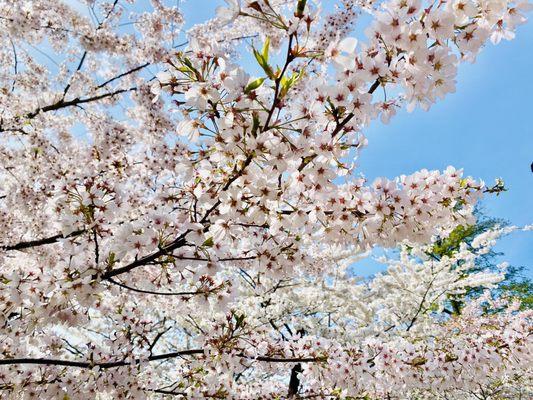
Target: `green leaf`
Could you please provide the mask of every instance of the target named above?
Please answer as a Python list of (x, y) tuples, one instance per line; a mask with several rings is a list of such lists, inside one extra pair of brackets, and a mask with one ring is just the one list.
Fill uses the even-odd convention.
[(234, 315), (236, 322), (236, 328), (238, 328), (244, 326), (245, 313), (240, 315), (234, 314)]
[(114, 252), (110, 252), (108, 258), (107, 262), (109, 267), (113, 267), (116, 261), (116, 256)]
[[(254, 48), (252, 49), (254, 56), (256, 59), (258, 63), (262, 68), (270, 79), (275, 79), (275, 77), (274, 73), (272, 69), (268, 63), (268, 45), (267, 48), (267, 56), (266, 58), (259, 52)], [(264, 53), (265, 49), (263, 49)]]
[(291, 87), (295, 85), (304, 75), (304, 71), (303, 69), (298, 72), (293, 74), (289, 77), (282, 77), (281, 81), (281, 85), (280, 98), (282, 98), (287, 94)]
[[(181, 61), (189, 71), (195, 75), (198, 80), (200, 80), (201, 79), (201, 75), (199, 71), (195, 68), (189, 59), (185, 57), (184, 56), (181, 60)], [(186, 71), (181, 71), (184, 72)]]
[(260, 65), (262, 68), (265, 63), (266, 62), (261, 53), (260, 53), (254, 48), (252, 48), (253, 53), (259, 65)]
[(251, 131), (251, 133), (253, 137), (257, 137), (257, 130), (258, 130), (260, 125), (260, 121), (258, 117), (257, 113), (253, 113), (253, 123)]
[(212, 247), (214, 244), (214, 242), (212, 237), (209, 237), (202, 245), (202, 246), (207, 247)]
[(451, 256), (459, 250), (461, 243), (474, 236), (476, 232), (475, 231), (475, 226), (471, 225), (464, 226), (459, 224), (447, 237), (440, 240), (435, 243), (430, 251), (430, 253), (437, 256), (441, 258), (444, 256)]
[(255, 90), (261, 86), (265, 80), (267, 78), (258, 78), (248, 84), (244, 90), (245, 94), (249, 94), (251, 91)]
[(533, 309), (533, 283), (528, 279), (524, 279), (521, 281), (512, 282), (508, 284), (502, 285), (500, 289), (503, 295), (517, 300), (521, 302), (520, 308), (523, 310)]
[(262, 57), (268, 64), (269, 57), (269, 53), (270, 39), (271, 38), (267, 37), (264, 44), (262, 52)]
[(189, 69), (194, 70), (195, 70), (195, 69), (191, 62), (188, 58), (184, 57), (182, 60), (183, 64), (185, 64)]

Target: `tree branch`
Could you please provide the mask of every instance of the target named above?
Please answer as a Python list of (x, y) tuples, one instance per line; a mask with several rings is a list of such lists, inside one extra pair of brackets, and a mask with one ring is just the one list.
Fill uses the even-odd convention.
[(278, 103), (278, 98), (280, 86), (281, 81), (289, 65), (295, 57), (292, 54), (292, 43), (294, 37), (292, 33), (289, 38), (287, 53), (286, 60), (283, 68), (279, 76), (275, 80), (275, 84), (274, 97), (272, 105), (270, 109), (264, 126), (263, 131), (264, 132), (268, 130), (271, 119), (274, 113), (276, 107)]
[[(338, 124), (332, 133), (332, 137), (335, 137), (346, 125), (355, 115), (352, 111)], [(381, 82), (379, 78), (375, 80), (375, 81), (371, 86), (368, 92), (370, 94), (372, 94), (379, 86)]]
[[(0, 365), (29, 365), (62, 366), (91, 369), (97, 367), (104, 369), (135, 365), (144, 362), (167, 360), (188, 355), (197, 355), (204, 354), (204, 349), (190, 349), (180, 351), (151, 356), (145, 359), (136, 359), (132, 361), (96, 362), (88, 362), (41, 358), (24, 358), (0, 359)], [(264, 356), (254, 357), (243, 355), (238, 355), (238, 357), (265, 362), (280, 363), (286, 363), (317, 362), (324, 361), (324, 359), (312, 357), (294, 358), (281, 358)]]
[[(130, 271), (138, 267), (143, 266), (150, 262), (154, 261), (161, 256), (167, 255), (173, 251), (183, 246), (187, 243), (185, 239), (186, 235), (191, 231), (187, 230), (171, 243), (168, 245), (161, 248), (156, 252), (141, 258), (123, 267), (109, 271), (101, 275), (102, 279), (107, 280), (113, 277)], [(227, 190), (232, 183), (242, 175), (247, 166), (251, 163), (253, 156), (249, 155), (246, 159), (241, 169), (234, 174), (223, 187), (222, 191)], [(209, 215), (222, 203), (218, 199), (217, 202), (208, 210), (200, 221), (201, 224), (207, 222)]]
[(123, 77), (131, 74), (143, 69), (151, 64), (152, 63), (148, 62), (133, 68), (112, 78), (109, 79), (96, 87), (96, 89), (99, 89), (104, 87), (110, 83)]
[(137, 90), (136, 86), (131, 88), (116, 90), (116, 91), (81, 99), (77, 98), (68, 101), (60, 100), (52, 105), (46, 106), (39, 108), (33, 112), (26, 114), (26, 118), (30, 119), (33, 118), (42, 112), (47, 112), (57, 110), (68, 107), (72, 106), (76, 106), (82, 104), (104, 99), (105, 98), (112, 97), (123, 93)]
[(55, 243), (62, 239), (64, 239), (78, 236), (86, 232), (85, 230), (78, 230), (73, 232), (68, 235), (64, 236), (62, 234), (58, 234), (47, 238), (39, 239), (30, 241), (20, 242), (14, 245), (6, 245), (0, 246), (0, 250), (7, 251), (17, 250), (21, 250), (34, 247), (38, 247), (43, 245)]
[[(122, 361), (108, 362), (85, 362), (65, 360), (40, 358), (19, 358), (17, 359), (0, 359), (0, 365), (17, 365), (28, 364), (52, 366), (64, 366), (82, 368), (87, 368), (91, 369), (95, 367), (99, 367), (103, 369), (120, 367), (123, 366), (128, 366), (145, 361), (138, 359), (131, 362)], [(147, 362), (170, 359), (187, 355), (203, 354), (204, 353), (203, 349), (192, 349), (152, 356), (151, 356), (146, 359)]]
[[(79, 63), (75, 71), (75, 73), (81, 70), (81, 69), (86, 58), (88, 52), (86, 51), (84, 51), (81, 58)], [(64, 100), (71, 86), (72, 80), (73, 77), (71, 77), (69, 82), (66, 86), (63, 92), (63, 96), (62, 99)]]
[(158, 251), (144, 257), (142, 257), (127, 265), (120, 268), (114, 269), (107, 272), (101, 275), (101, 278), (105, 280), (130, 271), (138, 267), (143, 266), (153, 261), (162, 256), (167, 255), (174, 250), (180, 248), (186, 244), (185, 236), (191, 231), (187, 230), (171, 243), (168, 245), (163, 247)]
[(206, 292), (197, 291), (195, 292), (159, 292), (141, 289), (129, 286), (112, 279), (113, 278), (107, 278), (107, 281), (118, 286), (128, 290), (140, 293), (164, 296), (190, 296), (195, 295), (206, 294)]

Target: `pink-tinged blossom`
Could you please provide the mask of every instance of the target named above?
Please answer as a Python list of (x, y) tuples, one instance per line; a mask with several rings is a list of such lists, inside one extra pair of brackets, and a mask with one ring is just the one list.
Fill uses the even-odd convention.
[[(0, 0), (0, 227), (0, 397), (8, 399), (159, 399), (166, 395), (193, 399), (354, 398), (470, 399), (500, 395), (510, 399), (531, 390), (531, 312), (490, 293), (504, 277), (506, 264), (490, 272), (475, 269), (500, 236), (518, 228), (490, 230), (443, 257), (430, 257), (432, 247), (460, 226), (475, 225), (473, 209), (482, 196), (502, 189), (500, 182), (492, 188), (452, 167), (366, 181), (356, 159), (369, 144), (364, 130), (377, 119), (392, 123), (398, 109), (428, 108), (455, 90), (459, 62), (473, 61), (486, 42), (512, 38), (530, 6), (527, 2), (460, 0), (436, 3), (418, 0), (365, 1), (339, 0), (330, 15), (323, 11), (319, 0), (228, 0), (212, 19), (191, 27), (184, 43), (179, 38), (184, 19), (179, 9), (162, 0), (152, 0), (146, 10), (134, 1), (86, 1), (92, 13), (88, 17), (68, 2)], [(388, 268), (368, 281), (357, 281), (348, 271), (352, 262), (368, 256), (376, 246), (398, 250), (398, 258), (381, 260)], [(363, 10), (372, 16), (365, 38), (352, 38), (357, 17)], [(462, 312), (450, 311), (450, 299), (464, 299)], [(486, 294), (472, 300), (466, 295), (473, 288)], [(240, 54), (258, 64), (250, 71)]]

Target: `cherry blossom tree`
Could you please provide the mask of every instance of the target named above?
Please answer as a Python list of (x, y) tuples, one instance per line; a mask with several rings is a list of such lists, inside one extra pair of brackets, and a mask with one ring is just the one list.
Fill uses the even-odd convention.
[[(84, 0), (91, 14), (81, 14), (71, 2), (52, 0), (0, 0), (0, 167), (0, 392), (5, 399), (156, 399), (165, 398), (272, 399), (303, 398), (344, 399), (514, 399), (531, 397), (531, 311), (520, 309), (519, 303), (490, 292), (505, 276), (505, 264), (494, 270), (476, 270), (476, 262), (491, 249), (498, 237), (518, 228), (492, 228), (444, 253), (434, 249), (460, 228), (475, 224), (474, 207), (481, 197), (502, 191), (501, 181), (490, 187), (452, 167), (367, 182), (355, 162), (367, 143), (364, 131), (376, 118), (388, 123), (400, 107), (425, 109), (454, 90), (458, 65), (462, 61), (473, 62), (485, 43), (512, 39), (530, 4), (520, 0), (384, 0), (339, 0), (331, 13), (323, 10), (318, 0), (227, 0), (212, 19), (191, 28), (185, 38), (180, 32), (185, 20), (179, 9), (161, 0), (152, 0), (141, 13), (133, 0)], [(357, 280), (348, 267), (377, 246), (398, 249), (398, 258), (384, 260), (387, 270), (369, 280)], [(360, 42), (351, 36), (361, 12), (374, 18)], [(244, 59), (255, 63), (255, 70), (246, 72)], [(483, 295), (470, 297), (472, 287)]]

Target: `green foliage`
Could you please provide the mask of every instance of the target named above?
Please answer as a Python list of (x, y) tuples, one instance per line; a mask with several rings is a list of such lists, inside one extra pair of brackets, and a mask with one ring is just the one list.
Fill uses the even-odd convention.
[(262, 85), (266, 78), (259, 78), (249, 83), (244, 90), (245, 94), (249, 94), (252, 91), (258, 88)]
[(435, 244), (429, 253), (441, 259), (444, 256), (450, 256), (454, 253), (459, 250), (461, 243), (467, 241), (475, 236), (476, 231), (478, 230), (476, 225), (470, 226), (466, 226), (460, 225), (452, 231), (448, 237), (440, 240)]
[(271, 67), (268, 62), (269, 58), (269, 52), (270, 40), (271, 39), (267, 38), (264, 44), (263, 48), (261, 52), (258, 51), (254, 48), (252, 49), (254, 56), (258, 63), (262, 68), (268, 77), (273, 80), (276, 79), (276, 75)]
[(202, 245), (204, 247), (212, 247), (214, 245), (214, 241), (212, 237), (210, 237), (206, 239)]
[[(439, 260), (444, 256), (450, 256), (460, 250), (461, 243), (465, 243), (469, 248), (476, 236), (485, 232), (498, 226), (505, 226), (509, 223), (502, 219), (486, 217), (480, 210), (476, 211), (477, 222), (475, 225), (459, 226), (452, 231), (448, 237), (437, 240), (428, 255)], [(495, 268), (494, 258), (503, 254), (491, 251), (480, 257), (480, 261), (476, 269), (470, 272), (480, 271), (489, 268)]]
[(524, 268), (519, 268), (514, 270), (518, 272), (513, 272), (510, 278), (507, 279), (500, 285), (499, 289), (503, 295), (507, 296), (511, 298), (517, 298), (521, 303), (521, 309), (533, 309), (533, 282), (528, 278), (523, 277), (519, 274)]
[(298, 72), (293, 73), (290, 77), (282, 77), (281, 81), (281, 85), (280, 98), (283, 98), (288, 92), (291, 87), (301, 79), (304, 75), (304, 71), (303, 69)]
[[(439, 260), (443, 257), (452, 255), (460, 250), (461, 244), (470, 247), (474, 238), (480, 234), (485, 232), (498, 226), (505, 226), (509, 224), (506, 221), (501, 219), (487, 217), (480, 211), (476, 209), (477, 223), (474, 225), (460, 225), (451, 232), (449, 236), (438, 240), (427, 254), (432, 258)], [(508, 267), (505, 278), (494, 290), (495, 295), (516, 299), (520, 301), (522, 309), (529, 309), (533, 308), (533, 284), (531, 280), (521, 275), (525, 267)], [(491, 251), (479, 257), (477, 264), (467, 272), (472, 273), (487, 270), (497, 270), (497, 265), (495, 258), (503, 254), (493, 251)], [(481, 294), (482, 289), (472, 288), (466, 294), (459, 296), (450, 296), (448, 305), (451, 309), (446, 311), (451, 314), (460, 314), (464, 299), (475, 297)]]

